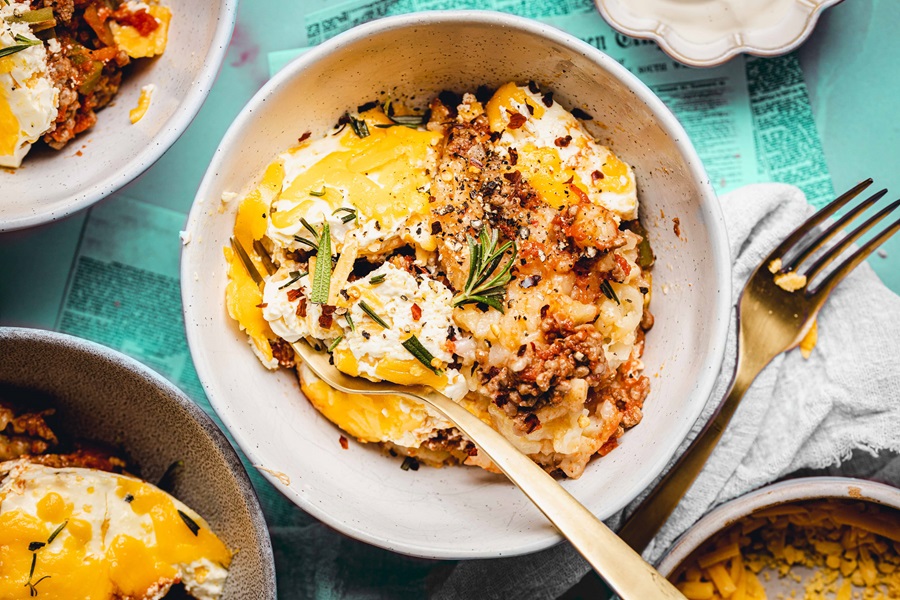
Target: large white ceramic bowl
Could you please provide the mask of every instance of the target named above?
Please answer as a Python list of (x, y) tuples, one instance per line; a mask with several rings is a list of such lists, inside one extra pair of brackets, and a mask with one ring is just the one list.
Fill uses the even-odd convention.
[[(272, 373), (262, 367), (225, 309), (226, 266), (222, 252), (231, 235), (237, 202), (220, 203), (222, 192), (238, 192), (259, 179), (262, 168), (306, 131), (324, 135), (343, 113), (385, 92), (425, 102), (443, 89), (473, 90), (479, 85), (534, 80), (552, 91), (564, 106), (582, 108), (595, 117), (588, 127), (636, 169), (642, 213), (658, 258), (653, 277), (656, 324), (648, 336), (645, 360), (652, 387), (641, 424), (623, 437), (621, 446), (602, 460), (595, 460), (580, 479), (563, 484), (601, 518), (608, 517), (635, 497), (660, 472), (697, 417), (710, 392), (722, 358), (730, 301), (730, 266), (724, 226), (716, 198), (697, 155), (674, 116), (649, 89), (611, 58), (559, 30), (530, 20), (490, 12), (434, 12), (384, 19), (352, 30), (308, 52), (274, 77), (248, 104), (225, 135), (200, 186), (186, 227), (191, 238), (182, 253), (182, 288), (187, 337), (198, 373), (212, 404), (241, 447), (286, 496), (322, 521), (355, 538), (410, 555), (446, 558), (496, 557), (533, 552), (558, 542), (560, 537), (526, 498), (504, 478), (471, 468), (400, 470), (399, 461), (384, 457), (376, 446), (351, 443), (349, 450), (341, 450), (338, 430), (303, 398), (293, 372)], [(672, 218), (680, 218), (680, 237), (675, 234)]]
[[(17, 170), (0, 168), (0, 232), (25, 228), (57, 220), (91, 205), (127, 184), (153, 165), (187, 128), (207, 97), (226, 52), (236, 17), (237, 0), (208, 0), (201, 2), (186, 2), (182, 0), (163, 0), (173, 11), (166, 51), (162, 56), (135, 61), (126, 73), (120, 91), (111, 104), (98, 112), (96, 125), (76, 138), (58, 152), (39, 144), (34, 147)], [(155, 84), (150, 109), (137, 124), (131, 125), (128, 112), (137, 105), (142, 86)]]
[[(665, 576), (672, 574), (680, 564), (707, 541), (743, 518), (770, 507), (814, 500), (860, 501), (873, 503), (900, 511), (900, 489), (884, 484), (871, 481), (844, 477), (813, 477), (794, 479), (763, 487), (724, 504), (707, 514), (682, 535), (663, 557), (657, 568)], [(785, 597), (791, 592), (793, 580), (773, 579), (764, 583), (770, 597)]]

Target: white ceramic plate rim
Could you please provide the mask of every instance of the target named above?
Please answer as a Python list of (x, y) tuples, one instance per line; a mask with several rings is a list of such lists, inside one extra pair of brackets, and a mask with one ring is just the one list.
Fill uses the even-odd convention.
[[(844, 0), (796, 0), (797, 4), (809, 10), (805, 23), (800, 31), (787, 27), (782, 27), (778, 32), (779, 37), (766, 46), (745, 44), (741, 40), (750, 30), (743, 31), (738, 41), (732, 38), (730, 45), (724, 50), (709, 51), (701, 44), (692, 43), (687, 36), (681, 36), (676, 24), (658, 21), (653, 29), (632, 25), (634, 19), (629, 15), (617, 12), (618, 0), (610, 5), (604, 0), (595, 0), (595, 5), (605, 20), (616, 30), (628, 36), (655, 41), (665, 53), (683, 64), (698, 67), (714, 67), (726, 62), (738, 54), (745, 53), (756, 56), (769, 57), (785, 54), (797, 48), (813, 31), (820, 15), (824, 10), (839, 3)], [(723, 32), (721, 39), (727, 39), (727, 34)]]
[(829, 498), (872, 501), (900, 510), (900, 490), (889, 485), (867, 480), (845, 477), (808, 477), (789, 480), (766, 486), (725, 503), (704, 516), (684, 533), (660, 560), (658, 570), (666, 577), (692, 552), (713, 535), (740, 519), (760, 509), (797, 501)]
[[(717, 309), (701, 378), (695, 384), (693, 394), (702, 399), (695, 402), (689, 418), (663, 442), (662, 458), (641, 473), (631, 495), (620, 497), (607, 517), (622, 509), (655, 479), (669, 461), (706, 404), (722, 364), (731, 307), (731, 260), (724, 219), (715, 194), (698, 156), (678, 120), (647, 86), (619, 63), (590, 45), (553, 27), (528, 19), (497, 12), (464, 10), (423, 12), (385, 18), (358, 26), (327, 41), (299, 57), (284, 68), (259, 90), (242, 110), (225, 134), (216, 151), (199, 188), (187, 222), (187, 231), (200, 231), (199, 225), (208, 206), (203, 201), (211, 196), (218, 173), (222, 170), (226, 149), (238, 143), (254, 111), (265, 109), (265, 99), (309, 65), (344, 45), (380, 32), (398, 28), (465, 21), (499, 27), (513, 27), (541, 37), (586, 56), (590, 56), (629, 87), (639, 99), (653, 109), (659, 120), (659, 124), (685, 156), (691, 172), (703, 193), (702, 216), (709, 222), (716, 280), (719, 284)], [(523, 545), (511, 541), (492, 549), (451, 549), (398, 541), (372, 534), (364, 529), (349, 525), (293, 487), (285, 488), (272, 474), (261, 470), (262, 475), (293, 502), (317, 519), (349, 536), (383, 548), (417, 557), (457, 560), (522, 555), (545, 549), (561, 541), (561, 536), (553, 531), (534, 543)], [(260, 455), (252, 438), (243, 431), (230, 412), (228, 397), (218, 395), (207, 382), (216, 380), (214, 365), (195, 361), (195, 367), (211, 404), (242, 450), (254, 464), (268, 464), (265, 457)], [(189, 285), (182, 285), (182, 300), (189, 348), (203, 347), (197, 328), (190, 327), (192, 299)], [(192, 282), (193, 274), (182, 249), (181, 282)]]
[(161, 133), (145, 149), (134, 156), (118, 171), (103, 180), (76, 194), (73, 199), (59, 209), (57, 204), (20, 216), (13, 216), (0, 222), (0, 232), (17, 230), (59, 220), (93, 204), (118, 190), (136, 178), (153, 165), (173, 145), (189, 126), (201, 108), (211, 89), (228, 47), (235, 23), (238, 0), (224, 0), (211, 46), (199, 75)]

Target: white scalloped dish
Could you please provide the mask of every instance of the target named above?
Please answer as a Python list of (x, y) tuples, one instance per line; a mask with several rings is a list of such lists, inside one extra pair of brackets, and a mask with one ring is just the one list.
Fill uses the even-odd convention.
[(684, 64), (700, 67), (708, 67), (720, 65), (741, 52), (761, 56), (773, 56), (787, 53), (800, 45), (812, 31), (821, 12), (842, 0), (594, 0), (600, 13), (611, 26), (629, 36), (652, 39), (669, 55)]

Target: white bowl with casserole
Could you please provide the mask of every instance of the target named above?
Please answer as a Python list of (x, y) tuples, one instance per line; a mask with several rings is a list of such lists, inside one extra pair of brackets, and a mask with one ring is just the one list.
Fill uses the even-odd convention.
[[(371, 429), (390, 430), (395, 415), (441, 430), (415, 407), (391, 405), (373, 409), (368, 399), (335, 396), (301, 371), (307, 402), (292, 370), (267, 370), (282, 358), (281, 343), (249, 336), (228, 313), (250, 314), (261, 329), (278, 331), (279, 340), (314, 339), (331, 350), (340, 369), (407, 383), (426, 382), (442, 388), (499, 428), (526, 428), (511, 437), (546, 467), (576, 477), (562, 483), (602, 519), (616, 512), (647, 486), (671, 457), (706, 401), (722, 359), (729, 306), (730, 270), (724, 227), (715, 197), (697, 157), (677, 121), (652, 92), (608, 57), (553, 28), (504, 14), (465, 11), (419, 14), (382, 20), (353, 30), (309, 52), (271, 80), (243, 111), (224, 138), (200, 188), (184, 234), (182, 281), (187, 338), (201, 379), (215, 409), (253, 461), (293, 502), (346, 534), (389, 549), (418, 556), (449, 558), (495, 557), (537, 551), (561, 539), (517, 489), (497, 475), (468, 467), (416, 468), (418, 462), (482, 464), (475, 449), (446, 434), (422, 441), (390, 438), (387, 448), (354, 442), (353, 437), (375, 442)], [(633, 267), (636, 235), (623, 231), (635, 221), (635, 195), (656, 256), (652, 279), (654, 326), (646, 335), (646, 352), (631, 364), (650, 387), (640, 423), (626, 432), (587, 433), (601, 418), (580, 405), (567, 415), (588, 454), (540, 452), (540, 435), (554, 430), (551, 415), (523, 398), (541, 396), (528, 385), (507, 387), (509, 400), (480, 402), (471, 374), (483, 373), (486, 381), (499, 374), (465, 357), (471, 338), (476, 362), (487, 357), (488, 338), (505, 343), (521, 328), (509, 317), (540, 294), (551, 277), (527, 271), (541, 253), (530, 244), (546, 235), (555, 214), (600, 225), (632, 253), (621, 259)], [(490, 232), (499, 233), (497, 275), (518, 251), (497, 305), (471, 299), (465, 258), (450, 264), (445, 257), (466, 250), (464, 233), (486, 234), (476, 246), (490, 247)], [(327, 223), (329, 246), (357, 261), (338, 259), (328, 276), (348, 283), (320, 307), (312, 295), (324, 263), (310, 260), (321, 248)], [(528, 190), (534, 224), (495, 217), (506, 208), (488, 206), (484, 198), (505, 196), (511, 187)], [(531, 168), (545, 155), (571, 158), (574, 151), (603, 158), (594, 169), (573, 165), (542, 181)], [(621, 278), (592, 305), (579, 305), (597, 322), (603, 309), (644, 301)], [(230, 243), (234, 235), (267, 279), (265, 290), (252, 282)], [(402, 347), (377, 364), (361, 352), (373, 334)], [(491, 355), (530, 361), (549, 345), (544, 339)], [(550, 128), (548, 149), (520, 137), (541, 123)], [(320, 184), (314, 172), (345, 173), (356, 165), (362, 171), (340, 183)], [(480, 189), (472, 203), (454, 193), (453, 176)], [(340, 157), (375, 148), (383, 153), (364, 167)], [(480, 140), (464, 164), (451, 163), (467, 137)], [(585, 380), (594, 367), (587, 348), (575, 360), (584, 362)], [(361, 205), (342, 205), (343, 199), (366, 189)], [(552, 390), (584, 385), (550, 378)], [(584, 249), (586, 266), (602, 254)], [(607, 207), (594, 209), (593, 196), (606, 198)], [(241, 311), (225, 294), (246, 301)], [(486, 185), (480, 178), (492, 173), (498, 182)], [(640, 343), (632, 335), (625, 357)], [(409, 164), (405, 178), (397, 156)], [(446, 53), (455, 44), (466, 52)]]
[(163, 155), (187, 128), (205, 100), (226, 52), (236, 16), (237, 0), (228, 0), (188, 5), (167, 0), (98, 2), (55, 3), (52, 7), (28, 0), (11, 0), (0, 5), (0, 79), (4, 86), (0, 105), (0, 231), (15, 230), (61, 219), (98, 201), (135, 179)]

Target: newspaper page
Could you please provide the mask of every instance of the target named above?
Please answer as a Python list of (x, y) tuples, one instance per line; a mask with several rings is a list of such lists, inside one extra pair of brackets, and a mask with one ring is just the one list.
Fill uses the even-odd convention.
[[(678, 117), (698, 151), (717, 192), (723, 193), (748, 183), (772, 181), (798, 185), (812, 204), (819, 206), (833, 197), (833, 188), (798, 60), (795, 53), (771, 60), (739, 56), (720, 67), (701, 69), (686, 67), (668, 57), (652, 41), (635, 39), (616, 32), (600, 16), (593, 3), (578, 0), (521, 2), (512, 0), (483, 0), (476, 2), (437, 0), (350, 0), (311, 13), (304, 18), (309, 43), (319, 43), (358, 24), (381, 17), (415, 11), (454, 8), (476, 8), (502, 11), (542, 20), (578, 37), (610, 55), (627, 67), (655, 91)], [(285, 54), (274, 61), (276, 66), (291, 54)]]
[[(175, 383), (211, 416), (230, 440), (230, 435), (210, 406), (194, 368), (185, 337), (179, 278), (180, 241), (178, 235), (186, 216), (175, 211), (120, 195), (115, 202), (102, 203), (92, 208), (85, 224), (55, 329), (59, 331), (95, 341), (120, 351), (142, 362)], [(263, 478), (242, 456), (268, 516), (278, 522), (280, 517), (297, 512), (292, 505)]]

